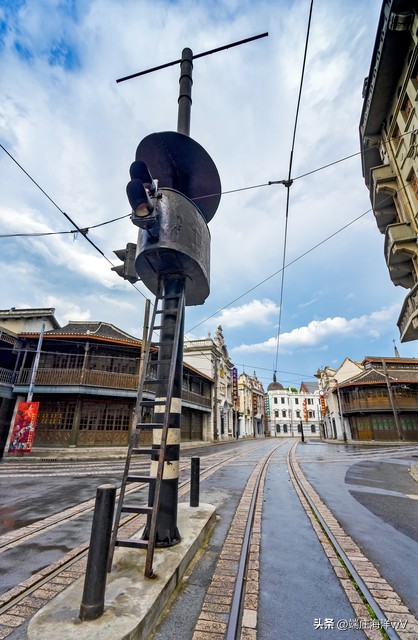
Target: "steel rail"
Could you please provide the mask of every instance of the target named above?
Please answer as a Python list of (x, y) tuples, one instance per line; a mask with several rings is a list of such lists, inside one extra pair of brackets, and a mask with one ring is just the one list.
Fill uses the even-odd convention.
[(400, 640), (400, 636), (396, 632), (390, 625), (390, 622), (378, 604), (368, 588), (334, 535), (304, 487), (295, 468), (292, 458), (293, 457), (297, 444), (296, 442), (289, 451), (287, 457), (289, 466), (292, 472), (293, 477), (315, 516), (326, 534), (338, 557), (342, 560), (348, 571), (351, 577), (355, 582), (363, 597), (372, 610), (379, 621), (386, 621), (389, 625), (383, 629), (390, 640)]
[[(44, 520), (33, 523), (22, 529), (18, 530), (13, 537), (8, 533), (0, 535), (0, 554), (20, 544), (33, 537), (34, 537), (84, 515), (94, 509), (94, 497), (90, 499), (46, 518)], [(144, 483), (134, 483), (130, 489), (126, 490), (126, 495), (134, 492), (149, 487)], [(188, 463), (185, 462), (180, 465), (180, 471), (188, 470)], [(125, 523), (138, 516), (128, 516), (122, 520)], [(206, 457), (207, 460), (220, 454), (216, 453)], [(233, 455), (225, 459), (229, 461), (237, 456)], [(212, 468), (216, 468), (224, 461), (220, 461)], [(203, 470), (201, 476), (206, 472)], [(117, 496), (120, 490), (118, 488)]]
[(254, 520), (254, 516), (259, 490), (261, 478), (265, 469), (269, 462), (271, 457), (283, 443), (283, 441), (273, 449), (265, 458), (258, 472), (251, 500), (244, 536), (233, 594), (226, 634), (226, 640), (235, 640), (237, 636), (241, 622), (242, 603), (247, 565)]
[[(11, 597), (4, 604), (0, 606), (0, 615), (5, 613), (19, 602), (45, 584), (54, 577), (67, 569), (88, 553), (89, 542), (86, 542), (66, 554), (69, 558), (65, 561), (60, 563), (58, 568), (54, 562), (53, 568), (49, 573), (46, 569), (40, 570), (39, 575), (39, 579), (31, 582), (30, 586), (26, 586), (23, 582), (11, 589)], [(216, 462), (206, 469), (200, 472), (200, 481), (207, 479), (221, 467), (231, 462), (231, 460), (245, 456), (262, 447), (258, 445), (239, 453), (235, 453), (236, 449), (234, 449), (234, 455), (226, 457), (222, 460)], [(137, 522), (137, 528), (140, 528), (145, 522), (145, 516), (131, 515), (125, 517), (121, 523), (121, 528), (134, 523), (133, 521)], [(179, 486), (179, 492), (183, 495), (186, 493), (190, 484), (190, 479), (182, 482)], [(37, 535), (60, 524), (55, 522), (32, 533), (32, 535)], [(74, 514), (73, 519), (77, 515), (82, 515), (94, 508), (94, 500), (89, 500), (93, 503), (91, 507), (86, 508), (81, 512)], [(215, 456), (219, 456), (219, 453), (207, 455), (207, 460)], [(7, 596), (7, 591), (0, 596), (0, 600), (4, 600)], [(139, 490), (141, 486), (138, 484), (137, 488), (132, 487), (132, 491)], [(21, 591), (16, 594), (16, 589), (21, 585)], [(181, 469), (188, 469), (190, 465), (186, 464)], [(147, 484), (143, 483), (142, 488), (148, 488)], [(18, 540), (16, 546), (22, 542)], [(38, 574), (33, 574), (32, 579)], [(64, 522), (72, 518), (67, 518)], [(26, 539), (30, 534), (28, 533)]]

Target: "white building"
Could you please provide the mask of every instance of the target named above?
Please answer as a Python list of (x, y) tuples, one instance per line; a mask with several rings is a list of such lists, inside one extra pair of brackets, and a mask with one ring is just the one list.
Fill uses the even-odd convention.
[(301, 383), (299, 391), (294, 388), (285, 388), (276, 380), (276, 376), (274, 373), (273, 382), (269, 384), (267, 391), (269, 414), (269, 430), (271, 436), (282, 437), (290, 437), (301, 436), (303, 431), (304, 437), (321, 437), (321, 426), (322, 418), (321, 414), (320, 395), (318, 383)]
[(215, 440), (227, 440), (235, 437), (236, 431), (236, 422), (233, 408), (232, 389), (232, 372), (233, 364), (230, 359), (223, 335), (221, 326), (219, 326), (213, 339), (210, 334), (204, 339), (188, 340), (185, 336), (183, 351), (183, 360), (213, 380), (212, 405), (211, 414), (206, 423), (206, 428), (204, 434), (204, 440), (208, 441)]

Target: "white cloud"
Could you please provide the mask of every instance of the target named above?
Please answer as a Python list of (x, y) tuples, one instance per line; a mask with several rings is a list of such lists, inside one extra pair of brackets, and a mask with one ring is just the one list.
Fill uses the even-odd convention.
[(271, 324), (272, 320), (276, 320), (280, 309), (275, 303), (268, 299), (260, 300), (256, 299), (243, 305), (222, 310), (222, 312), (211, 321), (211, 324), (221, 325), (224, 329), (231, 329), (245, 326), (253, 324), (258, 325), (264, 325)]
[[(285, 332), (280, 335), (279, 347), (288, 352), (293, 352), (297, 350), (325, 346), (326, 341), (355, 336), (367, 336), (373, 339), (377, 338), (391, 325), (399, 310), (396, 304), (394, 305), (371, 313), (371, 314), (349, 319), (342, 317), (327, 318), (323, 320), (313, 320), (308, 325), (296, 328), (289, 332)], [(272, 337), (261, 343), (253, 344), (243, 344), (232, 349), (232, 351), (255, 352), (274, 352), (277, 347), (277, 337)]]

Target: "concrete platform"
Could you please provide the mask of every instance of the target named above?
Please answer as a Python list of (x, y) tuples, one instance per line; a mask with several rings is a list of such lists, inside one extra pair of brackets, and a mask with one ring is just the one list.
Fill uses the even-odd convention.
[[(112, 571), (108, 576), (106, 589), (104, 614), (95, 621), (79, 621), (79, 613), (84, 584), (84, 577), (78, 580), (60, 594), (33, 617), (29, 625), (27, 635), (27, 640), (119, 640), (143, 640), (147, 638), (172, 593), (215, 523), (215, 507), (205, 504), (193, 508), (182, 502), (178, 506), (178, 515), (177, 522), (182, 540), (178, 545), (163, 549), (156, 549), (153, 568), (156, 577), (152, 579), (144, 578), (145, 551), (125, 548), (116, 548)], [(140, 537), (140, 532), (133, 537)]]

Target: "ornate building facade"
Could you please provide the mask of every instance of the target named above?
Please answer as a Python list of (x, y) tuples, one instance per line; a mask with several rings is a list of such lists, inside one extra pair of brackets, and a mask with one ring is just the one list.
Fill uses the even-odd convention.
[(238, 428), (237, 437), (257, 437), (264, 436), (266, 431), (265, 416), (265, 394), (262, 383), (258, 379), (255, 372), (252, 376), (246, 373), (240, 374), (238, 378)]
[(229, 356), (221, 325), (216, 330), (213, 340), (210, 334), (205, 339), (190, 340), (184, 339), (183, 356), (184, 362), (206, 375), (213, 383), (212, 389), (211, 412), (204, 436), (204, 440), (227, 440), (236, 437), (237, 431), (237, 422), (232, 393), (233, 389), (233, 381), (232, 376), (233, 364)]
[(379, 231), (384, 235), (384, 251), (390, 277), (393, 283), (408, 290), (398, 321), (401, 341), (410, 341), (418, 338), (418, 127), (418, 13), (416, 0), (383, 0), (369, 74), (365, 80), (363, 94), (363, 106), (360, 124), (363, 176), (370, 193), (371, 202)]
[(319, 437), (321, 433), (321, 419), (320, 396), (318, 383), (301, 383), (299, 390), (295, 388), (285, 388), (277, 381), (275, 373), (272, 382), (268, 386), (267, 391), (269, 414), (268, 422), (270, 435), (277, 437), (291, 437), (300, 436), (313, 437)]

